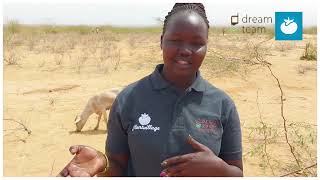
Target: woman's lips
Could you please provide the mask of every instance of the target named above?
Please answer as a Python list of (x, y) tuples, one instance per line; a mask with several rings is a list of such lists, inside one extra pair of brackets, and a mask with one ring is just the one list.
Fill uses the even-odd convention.
[(177, 60), (176, 63), (182, 65), (187, 65), (192, 64), (190, 62), (182, 60)]
[(192, 63), (192, 61), (188, 59), (178, 58), (176, 59), (175, 60), (175, 64), (182, 68), (187, 68), (191, 67)]
[(187, 69), (191, 68), (192, 64), (190, 61), (182, 60), (176, 60), (175, 62), (175, 66), (180, 69)]

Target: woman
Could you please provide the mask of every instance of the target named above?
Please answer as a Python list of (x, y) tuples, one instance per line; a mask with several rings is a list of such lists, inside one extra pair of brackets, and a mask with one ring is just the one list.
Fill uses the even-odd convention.
[(199, 69), (206, 54), (209, 24), (205, 12), (204, 6), (200, 3), (176, 3), (165, 19), (161, 41), (164, 64), (158, 65), (152, 74), (130, 85), (119, 94), (113, 105), (108, 122), (108, 134), (106, 142), (106, 159), (104, 154), (86, 146), (71, 146), (70, 153), (76, 154), (73, 160), (61, 171), (60, 176), (93, 176), (97, 174), (109, 176), (242, 176), (242, 155), (240, 123), (236, 108), (231, 98), (222, 91), (211, 85), (201, 77)]

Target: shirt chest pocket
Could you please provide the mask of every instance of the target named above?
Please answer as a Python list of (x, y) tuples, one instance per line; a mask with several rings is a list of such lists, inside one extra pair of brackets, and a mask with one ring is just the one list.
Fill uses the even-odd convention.
[(201, 118), (196, 120), (192, 126), (192, 133), (194, 137), (197, 141), (211, 149), (216, 155), (218, 155), (220, 151), (221, 145), (222, 136), (223, 132), (223, 128), (220, 120), (216, 118), (211, 118), (201, 119)]

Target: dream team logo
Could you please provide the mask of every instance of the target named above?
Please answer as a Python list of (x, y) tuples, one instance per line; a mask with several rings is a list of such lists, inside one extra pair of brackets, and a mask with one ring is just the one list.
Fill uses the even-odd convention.
[(275, 40), (302, 40), (303, 27), (302, 18), (302, 12), (275, 12)]
[(160, 127), (155, 127), (148, 123), (152, 122), (151, 121), (151, 117), (148, 114), (145, 113), (141, 114), (141, 115), (138, 120), (140, 125), (134, 125), (132, 129), (132, 131), (137, 130), (151, 130), (155, 132), (160, 130)]

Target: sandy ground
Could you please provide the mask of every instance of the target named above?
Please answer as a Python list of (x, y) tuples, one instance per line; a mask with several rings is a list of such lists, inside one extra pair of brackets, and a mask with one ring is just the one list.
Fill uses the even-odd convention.
[[(158, 35), (145, 34), (141, 36), (133, 34), (121, 36), (114, 42), (115, 46), (111, 51), (111, 58), (116, 59), (117, 55), (112, 53), (120, 52), (120, 62), (116, 70), (114, 63), (103, 64), (98, 61), (99, 51), (93, 52), (88, 51), (82, 37), (74, 47), (67, 51), (70, 56), (63, 56), (62, 62), (58, 64), (55, 54), (45, 48), (63, 44), (66, 40), (57, 35), (37, 37), (34, 47), (27, 46), (28, 40), (22, 41), (22, 45), (13, 47), (16, 53), (22, 56), (19, 65), (4, 65), (4, 176), (55, 176), (68, 162), (72, 157), (68, 151), (69, 145), (80, 144), (88, 145), (103, 151), (106, 137), (106, 126), (104, 122), (100, 124), (99, 130), (93, 131), (97, 116), (92, 114), (81, 133), (75, 133), (74, 118), (82, 109), (89, 98), (110, 88), (123, 86), (136, 81), (152, 72), (156, 64), (162, 61)], [(245, 74), (240, 70), (235, 73), (209, 71), (203, 70), (203, 76), (216, 86), (225, 91), (234, 99), (240, 115), (243, 134), (243, 149), (244, 171), (245, 176), (280, 176), (298, 168), (286, 140), (281, 116), (280, 91), (276, 81), (265, 66), (250, 66)], [(307, 42), (315, 42), (316, 36), (305, 36), (305, 41), (290, 43), (284, 47), (273, 39), (265, 43), (269, 50), (264, 59), (272, 64), (271, 69), (280, 81), (284, 96), (284, 114), (287, 120), (289, 142), (294, 146), (302, 168), (316, 163), (316, 61), (303, 61), (299, 59)], [(226, 48), (231, 49), (241, 45), (233, 37), (211, 37), (207, 58), (211, 51), (222, 51)], [(84, 49), (90, 55), (80, 68), (77, 65), (79, 58), (84, 55)], [(29, 135), (16, 121), (22, 123), (33, 132)], [(316, 175), (316, 167), (309, 169), (308, 175)], [(210, 67), (204, 65), (201, 69), (210, 69)], [(97, 43), (97, 47), (104, 46)], [(264, 131), (267, 137), (265, 142)], [(239, 42), (245, 43), (247, 39)], [(21, 34), (20, 39), (25, 39)], [(250, 36), (252, 41), (256, 40)], [(90, 42), (96, 41), (92, 38)]]

